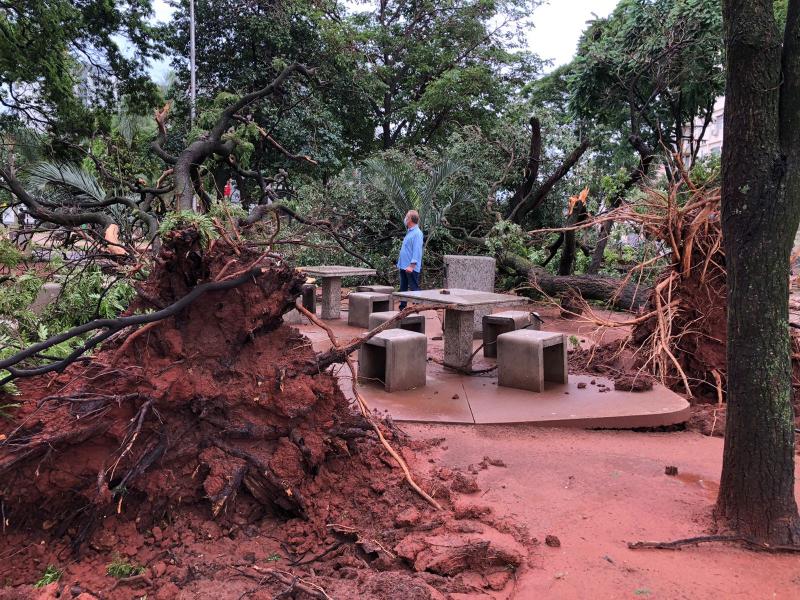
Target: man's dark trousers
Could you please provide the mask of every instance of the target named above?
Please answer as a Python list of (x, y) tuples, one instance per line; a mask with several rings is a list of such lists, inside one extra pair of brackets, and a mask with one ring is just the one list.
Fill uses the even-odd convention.
[[(411, 291), (416, 291), (420, 290), (419, 284), (420, 272), (408, 272), (404, 270), (400, 270), (400, 292)], [(406, 302), (404, 301), (399, 304), (400, 311), (406, 307)]]

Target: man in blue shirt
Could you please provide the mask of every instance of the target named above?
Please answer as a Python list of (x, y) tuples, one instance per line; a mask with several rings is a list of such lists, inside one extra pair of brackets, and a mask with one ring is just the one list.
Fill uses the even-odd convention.
[[(420, 290), (419, 283), (422, 262), (423, 242), (423, 233), (419, 227), (419, 215), (417, 211), (411, 210), (406, 214), (404, 221), (407, 231), (402, 244), (397, 264), (400, 275), (400, 292)], [(406, 307), (406, 302), (401, 302), (399, 306), (401, 310)]]

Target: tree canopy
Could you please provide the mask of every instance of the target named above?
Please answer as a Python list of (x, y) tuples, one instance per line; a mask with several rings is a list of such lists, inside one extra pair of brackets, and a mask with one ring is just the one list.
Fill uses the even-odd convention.
[(0, 8), (0, 102), (8, 113), (37, 128), (52, 128), (59, 124), (61, 132), (73, 134), (85, 130), (87, 115), (93, 111), (110, 105), (115, 98), (127, 97), (130, 107), (142, 111), (154, 105), (157, 89), (147, 72), (148, 60), (159, 55), (162, 48), (158, 27), (151, 23), (152, 10), (150, 0), (134, 0), (119, 2), (103, 0), (30, 0), (23, 2), (3, 2)]

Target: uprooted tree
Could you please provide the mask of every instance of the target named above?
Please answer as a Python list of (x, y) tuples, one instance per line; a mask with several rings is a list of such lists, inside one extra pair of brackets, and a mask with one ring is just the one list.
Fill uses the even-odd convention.
[[(496, 531), (483, 540), (459, 531), (448, 508), (422, 525), (423, 535), (412, 527), (372, 533), (382, 541), (360, 540), (361, 532), (384, 520), (392, 524), (402, 505), (424, 509), (422, 498), (438, 509), (443, 506), (415, 484), (404, 461), (386, 440), (404, 437), (388, 423), (378, 423), (356, 395), (356, 408), (349, 405), (328, 365), (345, 362), (363, 338), (316, 355), (308, 339), (283, 322), (282, 315), (293, 307), (304, 277), (275, 253), (222, 236), (209, 240), (195, 226), (166, 233), (149, 276), (125, 315), (69, 330), (60, 336), (94, 333), (83, 349), (62, 360), (46, 354), (60, 340), (58, 335), (0, 363), (18, 385), (24, 401), (0, 439), (0, 499), (6, 533), (32, 531), (69, 546), (80, 556), (108, 519), (135, 523), (140, 533), (187, 513), (224, 523), (263, 520), (277, 524), (272, 535), (305, 553), (319, 547), (319, 555), (298, 564), (320, 560), (346, 542), (356, 544), (368, 562), (381, 558), (381, 570), (429, 571), (439, 576), (430, 584), (446, 591), (452, 577), (465, 571), (496, 575), (504, 584), (524, 559), (524, 548), (510, 536)], [(317, 598), (296, 576), (283, 570), (278, 582)], [(423, 538), (431, 533), (448, 536), (451, 546), (429, 549)], [(91, 357), (83, 352), (98, 339), (104, 343)]]

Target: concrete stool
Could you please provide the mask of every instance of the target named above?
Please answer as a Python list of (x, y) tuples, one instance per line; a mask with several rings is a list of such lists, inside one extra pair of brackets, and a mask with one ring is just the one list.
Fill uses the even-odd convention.
[[(425, 334), (425, 317), (416, 313), (415, 315), (409, 315), (394, 325), (394, 328), (399, 328), (405, 330)], [(375, 312), (369, 315), (369, 324), (368, 329), (372, 330), (385, 322), (390, 320), (398, 315), (400, 311), (386, 311), (382, 312)]]
[(313, 314), (316, 314), (316, 292), (317, 286), (314, 284), (302, 284), (302, 304), (304, 308)]
[(383, 285), (363, 285), (361, 286), (357, 286), (356, 291), (359, 292), (374, 292), (379, 293), (392, 294), (395, 290), (393, 286)]
[(358, 357), (359, 365), (358, 374), (359, 380), (381, 380), (387, 392), (401, 391), (426, 386), (427, 340), (426, 335), (400, 329), (390, 329), (377, 334), (362, 345)]
[(532, 319), (530, 312), (520, 311), (505, 311), (503, 312), (483, 316), (483, 353), (484, 357), (491, 358), (497, 357), (497, 347), (496, 340), (499, 335), (524, 328), (539, 330), (540, 324), (538, 319)]
[(348, 325), (364, 328), (367, 328), (369, 324), (369, 315), (374, 312), (387, 311), (391, 309), (391, 296), (387, 294), (371, 292), (356, 292), (350, 294), (348, 298), (349, 302)]
[(563, 384), (568, 383), (567, 350), (566, 334), (523, 329), (501, 334), (497, 338), (498, 385), (540, 392), (544, 391), (544, 381), (551, 381)]

